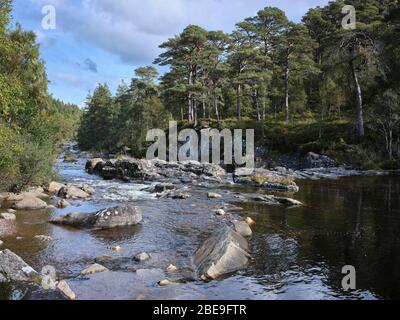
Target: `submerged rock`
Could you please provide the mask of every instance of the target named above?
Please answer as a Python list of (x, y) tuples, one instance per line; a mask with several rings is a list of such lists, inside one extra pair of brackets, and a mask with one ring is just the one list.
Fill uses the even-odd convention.
[(273, 205), (277, 205), (282, 204), (280, 205), (295, 206), (300, 206), (304, 205), (301, 202), (291, 198), (283, 197), (279, 197), (271, 195), (258, 195), (260, 196), (253, 197), (252, 200), (260, 202), (262, 202)]
[(78, 228), (97, 229), (108, 229), (116, 227), (138, 225), (142, 220), (142, 213), (139, 207), (125, 206), (124, 206), (101, 210), (94, 213), (73, 213), (51, 219), (50, 222), (56, 224), (70, 226)]
[(34, 237), (34, 239), (44, 242), (48, 242), (53, 241), (53, 238), (49, 236), (42, 235), (38, 235)]
[(246, 239), (229, 227), (226, 227), (222, 230), (218, 230), (218, 232), (207, 240), (204, 243), (196, 252), (194, 258), (194, 263), (196, 270), (197, 276), (201, 279), (205, 280), (210, 279), (216, 279), (224, 275), (235, 272), (246, 267), (247, 264), (250, 257), (248, 243)]
[(29, 282), (33, 281), (35, 278), (39, 276), (38, 273), (17, 255), (10, 250), (6, 249), (6, 250), (0, 252), (0, 275), (8, 281), (12, 281)]

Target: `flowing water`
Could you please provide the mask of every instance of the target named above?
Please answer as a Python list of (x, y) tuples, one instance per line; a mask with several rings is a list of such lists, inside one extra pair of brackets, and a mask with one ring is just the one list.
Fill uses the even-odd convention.
[[(90, 201), (72, 201), (72, 206), (64, 210), (25, 212), (18, 212), (16, 224), (0, 227), (0, 239), (5, 242), (3, 248), (11, 249), (39, 272), (43, 266), (50, 265), (56, 268), (58, 278), (67, 280), (79, 299), (400, 299), (400, 176), (354, 177), (331, 181), (299, 181), (300, 192), (293, 196), (304, 203), (303, 207), (290, 208), (254, 203), (237, 203), (237, 193), (255, 192), (255, 190), (225, 188), (213, 190), (223, 195), (223, 199), (207, 200), (208, 187), (203, 185), (183, 186), (193, 197), (187, 200), (157, 199), (156, 195), (142, 190), (151, 183), (144, 182), (128, 183), (117, 181), (104, 181), (83, 171), (85, 159), (81, 158), (77, 164), (58, 163), (58, 170), (64, 182), (89, 184), (98, 191)], [(250, 242), (253, 258), (247, 269), (220, 280), (206, 283), (192, 280), (191, 258), (196, 249), (210, 234), (233, 219), (250, 216), (256, 221)], [(47, 222), (51, 216), (78, 211), (90, 212), (128, 202), (142, 208), (144, 219), (140, 226), (106, 231), (91, 231), (71, 229), (52, 225)], [(11, 284), (0, 286), (0, 299), (61, 299), (59, 295), (39, 289)], [(121, 259), (119, 264), (106, 273), (102, 273), (86, 278), (79, 277), (79, 273), (101, 255), (106, 255)], [(346, 265), (353, 265), (357, 272), (357, 290), (346, 292), (342, 289), (342, 268)], [(160, 280), (174, 277), (189, 280), (163, 288), (156, 285)], [(136, 263), (130, 258), (143, 251), (148, 252), (153, 259), (142, 264)], [(164, 270), (169, 263), (176, 265), (180, 271), (175, 275), (167, 274)], [(226, 217), (218, 217), (214, 215), (215, 208), (225, 207), (229, 213)], [(35, 235), (46, 235), (52, 237), (52, 241), (45, 242), (34, 239)], [(122, 247), (122, 252), (115, 253), (109, 248), (117, 245)]]

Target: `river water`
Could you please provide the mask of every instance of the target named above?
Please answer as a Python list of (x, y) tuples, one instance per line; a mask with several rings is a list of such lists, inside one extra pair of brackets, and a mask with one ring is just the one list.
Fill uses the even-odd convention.
[[(223, 199), (209, 200), (206, 195), (211, 189), (205, 185), (183, 186), (193, 196), (187, 200), (157, 199), (156, 195), (142, 190), (151, 183), (137, 182), (104, 181), (98, 177), (84, 173), (85, 158), (80, 158), (77, 164), (58, 163), (57, 167), (63, 182), (86, 183), (98, 191), (90, 201), (72, 201), (72, 206), (64, 210), (25, 212), (18, 212), (16, 224), (0, 230), (0, 239), (5, 242), (3, 248), (11, 249), (39, 272), (43, 266), (50, 265), (56, 268), (58, 278), (67, 280), (79, 299), (319, 299), (400, 299), (400, 176), (360, 177), (350, 177), (337, 180), (299, 181), (300, 192), (292, 196), (303, 202), (305, 206), (292, 208), (254, 203), (239, 203), (236, 194), (256, 191), (229, 187), (211, 190), (223, 195)], [(247, 269), (219, 280), (206, 283), (192, 280), (191, 258), (196, 249), (209, 235), (234, 219), (248, 216), (256, 221), (250, 243), (253, 258)], [(52, 225), (47, 222), (51, 216), (80, 211), (90, 212), (128, 202), (142, 208), (144, 219), (142, 224), (136, 227), (106, 231), (90, 231), (70, 229)], [(61, 299), (59, 295), (19, 284), (4, 285), (0, 286), (0, 299)], [(83, 278), (78, 275), (85, 268), (94, 262), (95, 258), (103, 255), (120, 258), (119, 263), (109, 267), (112, 271)], [(356, 290), (345, 292), (340, 285), (344, 276), (341, 272), (344, 265), (353, 265), (356, 269)], [(151, 255), (150, 261), (140, 264), (131, 260), (132, 256), (144, 251)], [(180, 283), (162, 289), (157, 283), (165, 278), (180, 279)], [(165, 268), (169, 263), (176, 265), (179, 271), (173, 275), (166, 273)], [(220, 218), (215, 215), (215, 209), (223, 207), (228, 211), (228, 216)], [(36, 235), (48, 235), (54, 240), (45, 242), (34, 239)], [(113, 252), (110, 248), (118, 245), (123, 249), (119, 252)]]

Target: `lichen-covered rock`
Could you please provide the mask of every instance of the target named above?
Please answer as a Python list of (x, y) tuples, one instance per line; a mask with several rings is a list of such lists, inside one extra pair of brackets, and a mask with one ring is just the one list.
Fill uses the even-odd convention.
[(8, 281), (13, 281), (30, 282), (36, 277), (38, 277), (38, 273), (17, 255), (10, 250), (6, 249), (6, 250), (0, 252), (0, 274)]
[(108, 209), (104, 209), (94, 213), (73, 213), (58, 217), (53, 218), (50, 222), (54, 224), (65, 225), (78, 228), (97, 229), (108, 229), (116, 227), (130, 226), (139, 224), (142, 220), (142, 213), (139, 207), (126, 206), (117, 207)]
[(248, 243), (246, 239), (229, 227), (225, 227), (223, 230), (219, 230), (215, 235), (206, 240), (202, 246), (196, 251), (194, 258), (194, 263), (197, 275), (201, 279), (216, 279), (224, 275), (232, 273), (245, 268), (250, 257)]

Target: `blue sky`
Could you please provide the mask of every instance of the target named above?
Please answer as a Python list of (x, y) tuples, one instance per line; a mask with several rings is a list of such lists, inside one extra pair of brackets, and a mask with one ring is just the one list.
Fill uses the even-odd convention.
[[(98, 83), (108, 83), (113, 91), (124, 79), (128, 84), (134, 70), (139, 66), (151, 64), (160, 52), (157, 46), (169, 38), (179, 33), (189, 24), (196, 24), (210, 30), (221, 30), (228, 32), (233, 31), (235, 23), (255, 14), (258, 10), (266, 6), (275, 6), (283, 9), (291, 20), (300, 21), (303, 14), (312, 7), (325, 5), (329, 0), (14, 0), (13, 21), (20, 23), (24, 29), (33, 30), (37, 35), (41, 48), (42, 57), (45, 61), (48, 75), (50, 81), (49, 90), (57, 98), (83, 106), (88, 93), (93, 91)], [(56, 10), (56, 30), (45, 30), (40, 26), (43, 18), (42, 9), (46, 5), (53, 5)]]

